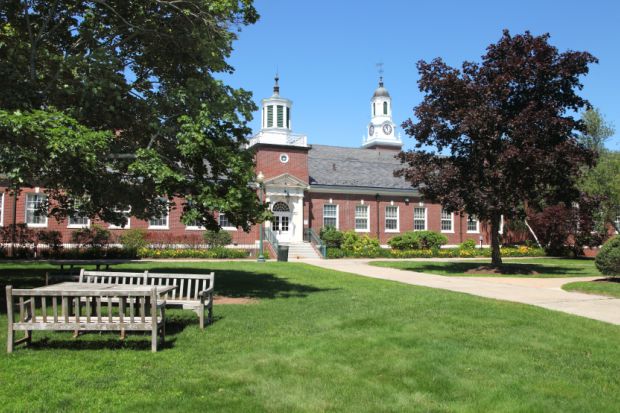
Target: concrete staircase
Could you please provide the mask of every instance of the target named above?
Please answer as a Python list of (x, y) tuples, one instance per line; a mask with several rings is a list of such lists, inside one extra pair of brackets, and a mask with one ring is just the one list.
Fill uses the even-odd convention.
[(288, 257), (289, 261), (292, 261), (300, 259), (319, 259), (321, 258), (312, 245), (308, 242), (304, 242), (300, 243), (282, 243), (281, 245), (289, 245), (289, 253)]

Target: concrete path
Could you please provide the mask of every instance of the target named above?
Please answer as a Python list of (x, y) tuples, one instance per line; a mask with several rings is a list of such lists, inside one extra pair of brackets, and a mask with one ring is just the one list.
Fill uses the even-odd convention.
[(395, 281), (415, 285), (441, 289), (465, 293), (483, 297), (528, 304), (615, 324), (620, 326), (620, 299), (573, 292), (567, 292), (561, 289), (562, 284), (579, 281), (590, 281), (601, 277), (543, 278), (470, 277), (456, 277), (435, 275), (391, 268), (378, 267), (369, 265), (370, 259), (339, 259), (337, 260), (304, 260), (303, 262), (320, 267), (375, 278)]

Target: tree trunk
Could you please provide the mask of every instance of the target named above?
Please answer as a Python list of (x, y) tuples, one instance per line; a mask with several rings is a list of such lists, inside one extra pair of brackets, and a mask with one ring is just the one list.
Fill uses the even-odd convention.
[(500, 249), (500, 236), (499, 232), (501, 219), (501, 215), (496, 215), (491, 218), (491, 262), (492, 266), (497, 267), (502, 265), (502, 261)]

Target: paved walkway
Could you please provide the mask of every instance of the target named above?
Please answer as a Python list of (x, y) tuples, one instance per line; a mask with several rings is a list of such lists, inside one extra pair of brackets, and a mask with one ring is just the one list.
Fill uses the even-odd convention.
[(304, 260), (303, 262), (324, 268), (341, 271), (374, 278), (390, 280), (415, 285), (466, 293), (483, 297), (528, 304), (620, 325), (620, 299), (573, 292), (567, 292), (561, 289), (562, 285), (570, 282), (594, 280), (601, 277), (541, 278), (472, 277), (456, 277), (435, 275), (391, 268), (378, 267), (369, 265), (370, 259), (356, 259), (320, 260)]

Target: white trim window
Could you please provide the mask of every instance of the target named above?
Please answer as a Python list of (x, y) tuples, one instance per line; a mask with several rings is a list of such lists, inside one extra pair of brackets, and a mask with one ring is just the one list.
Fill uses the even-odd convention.
[(453, 233), (454, 231), (454, 213), (450, 213), (443, 209), (441, 211), (441, 232), (446, 233)]
[(323, 227), (333, 227), (337, 229), (339, 228), (338, 209), (338, 204), (324, 204), (323, 209)]
[[(68, 216), (68, 228), (89, 228), (91, 223), (89, 217), (82, 214), (78, 213), (73, 214)], [(79, 209), (81, 204), (79, 201), (74, 201), (74, 208)]]
[[(153, 217), (149, 219), (149, 229), (169, 229), (169, 209), (167, 206), (165, 215), (157, 217)], [(161, 201), (167, 203), (167, 200), (166, 200), (162, 198)]]
[(479, 221), (475, 216), (469, 215), (468, 214), (467, 227), (467, 233), (479, 233)]
[(423, 207), (415, 207), (414, 210), (414, 223), (413, 221), (414, 227), (414, 231), (422, 231), (427, 229), (427, 208)]
[(399, 206), (386, 206), (385, 213), (385, 232), (399, 232)]
[(5, 213), (4, 212), (5, 194), (3, 191), (0, 196), (0, 226), (1, 228), (4, 224), (4, 217)]
[(25, 223), (30, 227), (47, 227), (48, 223), (48, 219), (47, 215), (41, 213), (40, 210), (41, 206), (45, 203), (47, 199), (46, 195), (39, 193), (26, 193)]
[(218, 218), (218, 222), (221, 228), (227, 230), (236, 230), (236, 228), (229, 220), (225, 213), (219, 213)]
[(356, 205), (355, 210), (355, 232), (369, 232), (370, 228), (369, 227), (369, 205)]
[(108, 227), (110, 229), (130, 229), (131, 227), (131, 208), (128, 208), (128, 209), (121, 211), (117, 208), (116, 212), (120, 212), (127, 220), (126, 225), (123, 227), (119, 225), (109, 224)]

